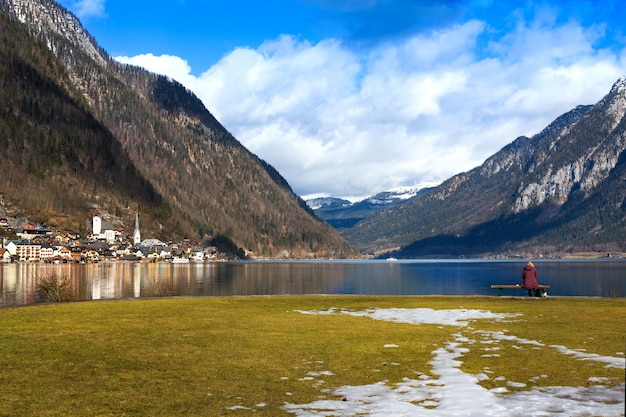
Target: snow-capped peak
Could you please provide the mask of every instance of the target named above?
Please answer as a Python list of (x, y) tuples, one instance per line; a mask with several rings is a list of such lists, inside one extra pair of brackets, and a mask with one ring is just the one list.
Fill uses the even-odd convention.
[(393, 196), (398, 199), (409, 199), (415, 196), (420, 191), (426, 188), (434, 187), (440, 184), (440, 182), (430, 181), (432, 182), (423, 182), (415, 185), (409, 186), (404, 186), (394, 187), (382, 193), (387, 193)]

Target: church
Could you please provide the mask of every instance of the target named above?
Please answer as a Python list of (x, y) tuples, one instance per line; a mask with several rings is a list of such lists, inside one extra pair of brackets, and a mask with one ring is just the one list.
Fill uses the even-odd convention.
[(139, 225), (138, 211), (136, 214), (135, 225), (135, 227), (133, 235), (133, 242), (134, 246), (139, 246), (141, 242), (141, 235)]
[[(97, 240), (102, 240), (110, 244), (122, 240), (122, 236), (121, 232), (115, 229), (111, 221), (103, 220), (100, 216), (96, 215), (92, 217), (92, 239)], [(138, 213), (137, 211), (135, 221), (135, 226), (133, 234), (133, 246), (139, 246), (141, 242), (141, 234), (139, 226), (139, 220)]]

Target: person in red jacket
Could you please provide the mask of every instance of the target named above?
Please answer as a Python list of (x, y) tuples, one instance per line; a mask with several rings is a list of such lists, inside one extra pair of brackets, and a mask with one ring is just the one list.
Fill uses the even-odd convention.
[(535, 296), (539, 297), (540, 295), (539, 287), (537, 270), (532, 262), (528, 262), (524, 268), (522, 272), (522, 288), (528, 289), (528, 296), (532, 296), (532, 292), (534, 290)]

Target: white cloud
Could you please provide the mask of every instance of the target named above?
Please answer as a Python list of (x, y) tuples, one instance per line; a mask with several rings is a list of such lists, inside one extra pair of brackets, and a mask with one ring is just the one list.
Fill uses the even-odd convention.
[(173, 77), (197, 94), (211, 111), (245, 146), (278, 169), (300, 195), (320, 193), (336, 196), (367, 196), (395, 186), (442, 179), (472, 168), (518, 136), (537, 133), (555, 118), (579, 104), (593, 104), (608, 92), (613, 82), (626, 72), (625, 52), (618, 56), (592, 47), (602, 35), (602, 27), (583, 28), (574, 23), (557, 26), (548, 17), (543, 16), (530, 23), (520, 21), (512, 32), (500, 38), (494, 37), (483, 47), (478, 46), (481, 37), (494, 36), (484, 22), (472, 21), (428, 34), (417, 35), (394, 44), (386, 44), (361, 54), (332, 39), (313, 44), (287, 36), (265, 43), (257, 49), (237, 48), (200, 76), (193, 76), (187, 62), (179, 57), (146, 55), (117, 58)]
[(186, 60), (176, 56), (166, 55), (156, 56), (150, 53), (130, 57), (126, 56), (118, 56), (114, 58), (121, 63), (129, 64), (142, 67), (152, 72), (167, 75), (184, 84), (193, 83), (194, 79), (193, 77), (189, 75), (191, 68)]
[(74, 1), (70, 7), (79, 18), (96, 17), (101, 17), (105, 15), (105, 0), (77, 0), (79, 1)]

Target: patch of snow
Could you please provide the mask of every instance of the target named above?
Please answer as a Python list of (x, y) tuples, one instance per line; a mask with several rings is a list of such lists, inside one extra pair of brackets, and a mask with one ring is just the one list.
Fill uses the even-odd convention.
[(307, 315), (331, 315), (336, 314), (336, 313), (341, 310), (334, 308), (329, 308), (331, 309), (319, 311), (321, 310), (312, 310), (314, 311), (308, 310), (293, 310), (296, 312)]
[(308, 312), (300, 312), (306, 314), (334, 314), (338, 313), (354, 316), (358, 316), (367, 317), (378, 320), (391, 321), (412, 324), (435, 324), (466, 327), (470, 320), (481, 319), (489, 319), (499, 321), (520, 316), (520, 314), (500, 313), (494, 313), (489, 311), (464, 309), (448, 310), (438, 310), (427, 308), (405, 309), (399, 308), (395, 309), (374, 309), (358, 312), (335, 309), (330, 309), (326, 311)]
[(591, 360), (606, 363), (606, 367), (611, 367), (624, 369), (626, 366), (626, 359), (608, 356), (603, 356), (595, 354), (590, 354), (579, 350), (575, 350), (569, 349), (563, 346), (555, 345), (550, 345), (562, 354), (571, 355), (580, 360)]
[(246, 407), (239, 405), (234, 405), (236, 406), (227, 407), (226, 409), (231, 411), (240, 410), (252, 410), (248, 407)]
[[(459, 334), (452, 334), (453, 340), (433, 351), (434, 358), (430, 361), (432, 377), (422, 373), (418, 379), (404, 378), (402, 382), (391, 385), (383, 381), (367, 385), (339, 387), (332, 392), (339, 400), (320, 400), (307, 404), (284, 404), (284, 410), (299, 417), (328, 416), (429, 416), (506, 417), (514, 415), (567, 417), (592, 415), (613, 416), (623, 416), (625, 404), (624, 395), (625, 387), (623, 383), (615, 387), (603, 386), (603, 378), (589, 379), (598, 385), (587, 387), (533, 387), (527, 390), (510, 393), (504, 386), (489, 390), (481, 386), (478, 382), (490, 378), (486, 373), (493, 373), (487, 369), (477, 375), (466, 374), (459, 369), (462, 363), (459, 359), (469, 350), (461, 346), (471, 340)], [(438, 324), (448, 326), (467, 327), (470, 321), (485, 318), (499, 320), (520, 316), (516, 314), (502, 314), (479, 310), (385, 309), (371, 309), (364, 312), (355, 312), (337, 309), (331, 309), (323, 312), (299, 311), (303, 314), (346, 314), (396, 322), (419, 324)], [(589, 354), (559, 346), (551, 346), (560, 352), (584, 360), (595, 360), (624, 369), (624, 359)], [(520, 344), (545, 346), (539, 342), (507, 335), (502, 332), (478, 332), (484, 339), (513, 341)], [(506, 385), (518, 389), (525, 388), (526, 384), (510, 381)], [(497, 376), (494, 381), (506, 381), (505, 376)], [(534, 379), (547, 377), (543, 375)]]
[(408, 199), (413, 197), (421, 190), (425, 188), (430, 188), (435, 187), (441, 184), (441, 181), (432, 181), (428, 182), (423, 182), (415, 185), (409, 186), (405, 186), (393, 187), (385, 192), (393, 193), (395, 198), (404, 199)]

